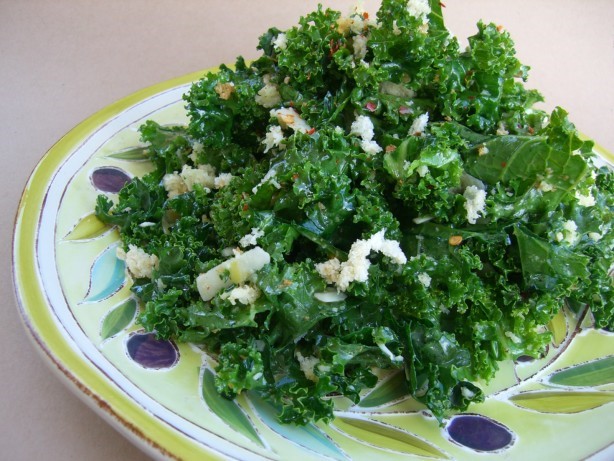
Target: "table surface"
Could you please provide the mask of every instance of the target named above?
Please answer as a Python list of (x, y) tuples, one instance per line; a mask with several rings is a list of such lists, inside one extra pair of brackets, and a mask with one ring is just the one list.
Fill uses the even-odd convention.
[[(4, 305), (0, 313), (1, 334), (0, 339), (0, 445), (3, 459), (88, 460), (144, 459), (148, 457), (108, 425), (56, 378), (39, 354), (22, 326), (14, 298), (10, 269), (13, 220), (20, 196), (31, 170), (54, 142), (87, 116), (134, 91), (171, 78), (227, 62), (242, 54), (248, 59), (258, 56), (255, 47), (259, 34), (274, 25), (282, 29), (292, 26), (300, 15), (316, 8), (318, 1), (308, 0), (223, 0), (157, 0), (114, 0), (94, 2), (27, 0), (21, 1), (0, 0), (0, 154), (8, 173), (1, 185), (2, 236), (1, 259), (7, 272), (0, 285)], [(611, 86), (614, 69), (614, 3), (610, 0), (512, 0), (446, 0), (445, 16), (450, 30), (462, 39), (474, 33), (478, 18), (501, 24), (513, 35), (520, 60), (532, 67), (528, 86), (539, 89), (546, 97), (545, 109), (564, 106), (579, 129), (610, 151), (614, 151), (614, 93)], [(355, 1), (328, 0), (320, 3), (347, 12)], [(379, 1), (364, 1), (365, 10), (375, 13)]]

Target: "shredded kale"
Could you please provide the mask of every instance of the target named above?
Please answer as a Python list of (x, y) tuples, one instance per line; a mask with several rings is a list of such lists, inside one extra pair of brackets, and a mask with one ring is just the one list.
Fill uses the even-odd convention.
[[(538, 92), (524, 87), (529, 69), (518, 61), (510, 35), (494, 25), (480, 22), (465, 51), (445, 28), (439, 1), (384, 0), (375, 19), (358, 10), (348, 17), (320, 7), (289, 30), (269, 29), (258, 42), (263, 55), (249, 64), (239, 57), (234, 67), (223, 66), (194, 83), (185, 97), (189, 126), (162, 126), (150, 120), (140, 128), (154, 171), (125, 185), (115, 203), (101, 195), (95, 213), (101, 221), (118, 226), (126, 253), (138, 248), (155, 257), (150, 276), (133, 277), (132, 290), (143, 304), (138, 322), (160, 337), (199, 344), (217, 361), (216, 389), (229, 399), (244, 391), (255, 392), (278, 407), (281, 422), (301, 424), (334, 418), (332, 396), (343, 396), (355, 402), (378, 381), (374, 369), (403, 370), (408, 391), (440, 420), (485, 398), (478, 384), (493, 377), (501, 360), (527, 355), (539, 357), (552, 339), (545, 326), (565, 304), (581, 309), (588, 304), (597, 328), (614, 329), (613, 247), (614, 188), (612, 169), (596, 166), (592, 142), (582, 139), (562, 108), (548, 114), (533, 105), (542, 99)], [(257, 247), (269, 256), (254, 268), (239, 260)], [(204, 284), (203, 274), (216, 273), (219, 288)]]

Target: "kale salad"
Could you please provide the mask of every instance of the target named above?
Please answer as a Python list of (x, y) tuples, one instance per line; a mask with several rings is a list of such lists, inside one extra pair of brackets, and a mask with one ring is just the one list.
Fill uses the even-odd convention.
[(289, 30), (269, 29), (259, 38), (260, 57), (249, 64), (241, 58), (201, 77), (184, 96), (188, 126), (164, 126), (149, 120), (139, 128), (153, 171), (126, 184), (115, 199), (98, 196), (96, 217), (119, 228), (122, 243), (118, 252), (132, 281), (131, 289), (140, 302), (139, 324), (163, 338), (196, 344), (216, 360), (216, 389), (229, 399), (244, 391), (255, 392), (278, 408), (281, 422), (300, 424), (334, 418), (334, 395), (356, 402), (376, 383), (381, 369), (402, 372), (409, 392), (439, 420), (485, 398), (480, 386), (494, 376), (501, 360), (543, 355), (552, 336), (546, 325), (563, 306), (579, 313), (588, 307), (597, 328), (614, 328), (613, 246), (614, 186), (612, 170), (597, 163), (592, 142), (581, 138), (561, 107), (549, 113), (535, 107), (542, 95), (525, 87), (528, 68), (518, 61), (510, 35), (498, 25), (479, 23), (465, 50), (446, 29), (439, 0), (383, 0), (376, 17), (358, 9), (347, 15), (320, 7)]

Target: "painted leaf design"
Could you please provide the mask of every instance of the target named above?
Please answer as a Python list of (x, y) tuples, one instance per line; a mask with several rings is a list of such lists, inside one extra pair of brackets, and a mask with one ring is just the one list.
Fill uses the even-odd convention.
[(399, 428), (376, 421), (367, 419), (349, 418), (338, 416), (334, 420), (333, 424), (339, 431), (352, 438), (375, 447), (412, 455), (423, 456), (440, 459), (450, 459), (447, 455), (437, 448), (424, 440), (410, 433)]
[(568, 327), (567, 322), (567, 318), (562, 308), (552, 319), (547, 326), (549, 330), (552, 334), (552, 342), (555, 347), (557, 347), (566, 339)]
[(103, 340), (105, 340), (115, 335), (127, 327), (134, 320), (137, 310), (137, 301), (133, 298), (129, 298), (111, 310), (104, 318), (101, 327), (101, 336)]
[(75, 226), (64, 238), (64, 240), (75, 241), (82, 241), (95, 239), (104, 235), (114, 228), (104, 223), (97, 218), (94, 213), (90, 213), (79, 220)]
[(125, 263), (116, 257), (116, 249), (117, 245), (111, 245), (106, 249), (97, 257), (92, 266), (90, 272), (90, 286), (85, 298), (82, 302), (97, 302), (110, 297), (122, 288), (125, 282)]
[(614, 356), (607, 357), (585, 363), (561, 370), (554, 373), (549, 377), (548, 381), (550, 384), (566, 386), (579, 386), (584, 387), (597, 386), (614, 383)]
[(248, 417), (239, 406), (233, 401), (225, 398), (220, 395), (215, 388), (213, 371), (205, 367), (203, 374), (202, 385), (202, 396), (210, 410), (232, 428), (254, 442), (264, 447), (263, 443)]
[(348, 459), (346, 455), (341, 451), (339, 447), (319, 429), (313, 424), (302, 426), (287, 424), (282, 424), (277, 420), (277, 409), (262, 399), (255, 392), (248, 392), (249, 400), (261, 421), (278, 434), (298, 445), (324, 456), (343, 461)]
[(576, 413), (593, 409), (614, 401), (614, 392), (597, 391), (589, 392), (544, 391), (532, 391), (518, 394), (509, 398), (517, 406), (545, 413), (556, 413), (561, 414)]
[(379, 407), (388, 404), (397, 402), (400, 400), (409, 396), (409, 388), (403, 373), (399, 372), (392, 375), (386, 378), (372, 391), (361, 400), (357, 405), (364, 408)]
[(130, 181), (130, 177), (126, 172), (119, 168), (113, 167), (101, 167), (95, 169), (91, 174), (91, 180), (94, 187), (98, 190), (104, 192), (115, 193), (119, 192), (126, 183)]
[(118, 151), (107, 156), (111, 158), (128, 161), (143, 161), (148, 160), (147, 153), (147, 147), (142, 147), (138, 146), (136, 147), (132, 147)]

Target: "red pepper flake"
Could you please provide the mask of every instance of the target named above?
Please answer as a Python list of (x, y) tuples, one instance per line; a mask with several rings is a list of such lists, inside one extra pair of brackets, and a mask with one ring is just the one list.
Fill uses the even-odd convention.
[(312, 135), (316, 132), (316, 129), (314, 128), (310, 128), (307, 132), (307, 134)]
[(502, 25), (497, 25), (496, 29), (498, 32), (502, 32), (504, 28)]
[(506, 162), (501, 162), (501, 167), (504, 168), (508, 165), (507, 164)]
[(407, 114), (411, 113), (411, 109), (408, 107), (404, 106), (400, 106), (398, 110), (400, 114), (404, 115)]
[(299, 179), (299, 174), (296, 173), (292, 175), (292, 179), (295, 181)]
[(529, 126), (527, 129), (527, 130), (529, 133), (529, 134), (533, 135), (535, 131), (533, 127)]
[(294, 107), (294, 101), (290, 101), (289, 104), (290, 107)]
[(369, 17), (369, 13), (367, 12), (363, 12), (363, 17), (366, 21)]
[(375, 106), (377, 105), (373, 102), (370, 101), (366, 103), (365, 107), (368, 111), (373, 112), (375, 111), (377, 106)]
[(249, 208), (248, 204), (244, 204), (242, 208), (242, 209), (244, 212), (249, 210)]
[(332, 57), (336, 51), (338, 51), (340, 47), (341, 42), (338, 40), (331, 39), (329, 43), (330, 53), (330, 57)]
[(439, 2), (440, 6), (443, 8), (447, 7), (446, 6), (443, 2)]
[(391, 152), (395, 151), (397, 147), (394, 145), (387, 145), (385, 148), (385, 152)]

